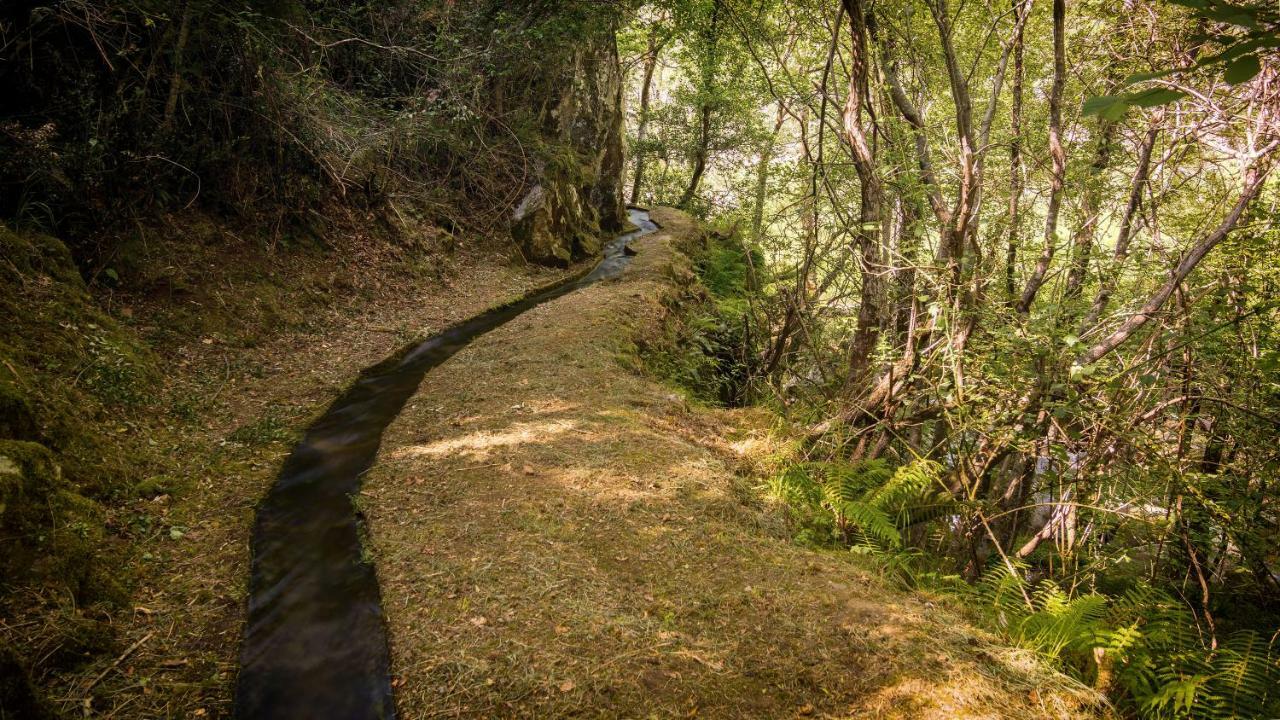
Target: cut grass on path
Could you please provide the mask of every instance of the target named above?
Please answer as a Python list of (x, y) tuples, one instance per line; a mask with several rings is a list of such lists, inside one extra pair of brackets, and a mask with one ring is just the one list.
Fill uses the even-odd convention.
[(694, 227), (685, 216), (660, 209), (653, 214), (666, 230), (635, 242), (639, 255), (624, 276), (542, 305), (480, 339), (427, 376), (416, 397), (389, 430), (360, 504), (370, 523), (371, 554), (379, 573), (390, 630), (398, 704), (403, 718), (463, 717), (968, 718), (1073, 718), (1094, 716), (1091, 694), (932, 604), (887, 586), (850, 554), (811, 551), (793, 544), (766, 510), (750, 502), (732, 466), (751, 463), (734, 457), (770, 442), (758, 412), (694, 409), (667, 388), (626, 369), (626, 347), (661, 328), (665, 298), (690, 277), (686, 261), (673, 249)]

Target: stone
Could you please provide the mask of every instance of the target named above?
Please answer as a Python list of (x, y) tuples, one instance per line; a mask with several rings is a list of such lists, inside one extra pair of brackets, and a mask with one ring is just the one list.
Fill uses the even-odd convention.
[(623, 140), (622, 76), (612, 27), (594, 37), (588, 37), (575, 49), (567, 66), (550, 81), (551, 92), (543, 105), (541, 128), (549, 150), (534, 163), (532, 184), (511, 216), (511, 235), (528, 261), (560, 266), (601, 252), (604, 234), (619, 231), (627, 220), (621, 185), (625, 158)]

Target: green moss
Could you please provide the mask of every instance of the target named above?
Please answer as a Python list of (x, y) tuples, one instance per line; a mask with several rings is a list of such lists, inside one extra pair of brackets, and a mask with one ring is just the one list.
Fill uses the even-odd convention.
[(80, 597), (91, 583), (94, 560), (104, 540), (103, 512), (97, 504), (73, 490), (49, 449), (38, 443), (0, 439), (0, 559), (0, 565), (7, 580), (36, 579), (63, 584)]
[[(26, 393), (19, 388), (16, 375), (5, 367), (6, 363), (0, 362), (0, 437), (34, 440), (39, 439), (39, 431), (35, 418), (35, 412)], [(4, 355), (0, 353), (0, 360), (4, 360)], [(7, 373), (12, 377), (4, 377)]]
[(178, 483), (173, 477), (162, 475), (145, 478), (134, 486), (134, 492), (137, 498), (149, 500), (164, 495), (172, 494)]
[(48, 587), (80, 604), (115, 600), (123, 595), (112, 563), (103, 560), (114, 551), (107, 538), (106, 515), (98, 501), (130, 495), (131, 474), (144, 462), (133, 454), (122, 429), (133, 423), (133, 414), (147, 403), (158, 383), (157, 363), (152, 353), (129, 329), (118, 324), (95, 303), (62, 241), (35, 233), (19, 233), (0, 227), (0, 292), (0, 351), (0, 573), (5, 587)]
[(667, 312), (662, 335), (647, 342), (639, 354), (650, 373), (678, 387), (692, 399), (714, 405), (740, 405), (746, 400), (746, 364), (756, 351), (743, 348), (750, 338), (744, 329), (749, 320), (750, 306), (748, 299), (752, 289), (750, 266), (744, 243), (733, 233), (692, 233), (688, 233), (681, 249), (691, 260), (691, 267), (678, 267), (674, 285), (683, 289), (680, 295), (666, 298)]
[(269, 415), (249, 424), (239, 427), (228, 436), (228, 440), (252, 446), (264, 445), (276, 442), (285, 442), (295, 440), (295, 434), (284, 420), (273, 415)]

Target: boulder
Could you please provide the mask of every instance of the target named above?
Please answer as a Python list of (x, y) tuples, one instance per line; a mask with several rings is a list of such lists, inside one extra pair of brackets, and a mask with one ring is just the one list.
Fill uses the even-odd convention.
[(603, 235), (620, 230), (627, 220), (621, 185), (624, 162), (622, 89), (623, 83), (613, 28), (586, 39), (571, 53), (567, 66), (549, 80), (550, 93), (542, 107), (541, 127), (546, 149), (535, 163), (533, 182), (512, 215), (511, 233), (528, 261), (563, 266), (581, 258), (600, 253)]

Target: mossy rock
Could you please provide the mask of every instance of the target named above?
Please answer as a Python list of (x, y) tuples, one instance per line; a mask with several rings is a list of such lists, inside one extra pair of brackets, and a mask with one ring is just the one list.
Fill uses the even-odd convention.
[(9, 582), (27, 579), (64, 584), (78, 596), (83, 596), (93, 577), (94, 560), (105, 538), (103, 512), (97, 504), (75, 492), (65, 478), (51, 451), (38, 443), (0, 439), (0, 539), (0, 568)]
[(70, 285), (83, 290), (84, 284), (70, 251), (64, 243), (55, 238), (37, 233), (18, 233), (0, 224), (0, 249), (13, 266), (25, 275), (46, 274), (56, 282)]
[(25, 392), (20, 389), (15, 380), (4, 377), (9, 370), (0, 366), (0, 437), (37, 441), (41, 438), (34, 409)]

